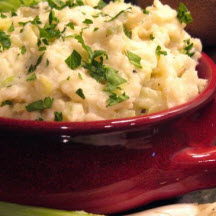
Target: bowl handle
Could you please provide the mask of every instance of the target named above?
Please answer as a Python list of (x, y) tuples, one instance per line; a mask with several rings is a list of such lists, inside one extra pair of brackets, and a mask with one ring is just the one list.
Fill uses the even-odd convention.
[(206, 169), (207, 168), (216, 168), (216, 146), (212, 147), (210, 147), (186, 148), (172, 156), (172, 161), (174, 165), (175, 166), (179, 168), (196, 168), (196, 167), (200, 169), (202, 168)]

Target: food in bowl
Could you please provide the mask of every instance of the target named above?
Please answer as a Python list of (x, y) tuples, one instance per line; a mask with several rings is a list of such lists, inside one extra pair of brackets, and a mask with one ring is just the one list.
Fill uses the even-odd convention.
[(0, 59), (0, 116), (20, 119), (54, 121), (90, 121), (130, 117), (157, 112), (183, 104), (195, 97), (205, 88), (207, 81), (199, 78), (196, 69), (201, 54), (202, 46), (200, 40), (191, 37), (184, 29), (187, 23), (192, 21), (191, 14), (184, 5), (180, 4), (178, 12), (156, 0), (152, 6), (145, 9), (119, 1), (112, 2), (107, 5), (102, 1), (91, 0), (63, 1), (48, 0), (32, 7), (22, 7), (15, 12), (1, 14), (0, 23), (0, 44), (1, 48)]

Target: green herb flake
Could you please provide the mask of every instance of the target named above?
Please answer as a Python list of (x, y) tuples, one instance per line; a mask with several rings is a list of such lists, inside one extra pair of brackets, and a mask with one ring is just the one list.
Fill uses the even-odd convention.
[(118, 95), (114, 93), (110, 95), (108, 100), (107, 101), (107, 107), (113, 106), (129, 99), (129, 98), (124, 92), (122, 95), (118, 96)]
[(37, 50), (40, 51), (44, 51), (48, 48), (44, 47), (41, 47)]
[(18, 22), (19, 25), (24, 27), (26, 25), (29, 23), (33, 24), (34, 25), (38, 25), (42, 23), (40, 20), (39, 16), (36, 16), (32, 21), (22, 22)]
[(162, 47), (158, 45), (156, 49), (156, 55), (160, 56), (161, 55), (165, 55), (166, 57), (167, 53), (166, 51), (162, 51), (161, 48)]
[(98, 9), (102, 10), (107, 4), (102, 0), (100, 0), (98, 4), (95, 8)]
[(4, 19), (8, 17), (4, 14), (2, 12), (0, 15), (0, 18)]
[(101, 12), (93, 15), (92, 16), (93, 18), (97, 18), (101, 15), (103, 15), (103, 13)]
[(126, 26), (127, 25), (123, 25), (123, 30), (126, 36), (130, 39), (132, 39), (132, 31), (129, 30)]
[(48, 40), (44, 38), (43, 40), (42, 38), (43, 43), (48, 46), (49, 44)]
[(80, 87), (76, 92), (76, 94), (82, 98), (84, 100), (85, 100), (85, 96), (82, 89)]
[(49, 97), (47, 97), (43, 100), (40, 100), (32, 103), (26, 106), (26, 110), (29, 112), (38, 111), (43, 111), (43, 110), (51, 108), (53, 104), (54, 101), (55, 100)]
[(12, 11), (11, 14), (12, 17), (17, 16), (17, 13), (14, 11)]
[(47, 58), (46, 63), (47, 68), (48, 67), (50, 62), (49, 61)]
[(76, 35), (75, 38), (82, 46), (87, 52), (89, 56), (89, 58), (92, 58), (93, 54), (93, 52), (91, 48), (85, 44), (84, 40), (83, 39), (82, 35)]
[(85, 5), (84, 4), (82, 0), (74, 0), (76, 1), (70, 0), (65, 1), (59, 0), (48, 0), (48, 3), (51, 8), (54, 8), (58, 10), (61, 10), (66, 7), (72, 8), (73, 7)]
[(35, 71), (40, 63), (41, 63), (43, 58), (44, 52), (42, 55), (41, 54), (37, 60), (36, 64), (35, 65), (31, 65), (28, 70), (28, 73), (26, 74), (29, 74)]
[(23, 45), (21, 49), (21, 53), (23, 56), (26, 52), (26, 47), (24, 46)]
[[(118, 71), (108, 66), (103, 63), (104, 59), (108, 59), (108, 54), (103, 50), (98, 50), (92, 51), (92, 49), (86, 45), (82, 37), (82, 35), (76, 35), (75, 38), (81, 44), (88, 54), (88, 62), (83, 62), (83, 67), (88, 70), (92, 78), (93, 78), (98, 82), (106, 86), (107, 87), (103, 90), (111, 94), (110, 98), (107, 101), (107, 105), (110, 106), (128, 99), (129, 97), (124, 94), (118, 96), (113, 92), (116, 90), (122, 90), (119, 86), (127, 81), (118, 74)], [(81, 90), (77, 90), (78, 94), (79, 93), (83, 92)]]
[(57, 29), (57, 26), (59, 22), (58, 18), (56, 17), (54, 11), (51, 11), (49, 14), (49, 23), (45, 24), (43, 28), (39, 27), (38, 26), (40, 34), (40, 40), (41, 38), (43, 42), (45, 39), (48, 44), (50, 40), (51, 41), (52, 41), (56, 39), (59, 39), (63, 33), (62, 31), (61, 33), (59, 29)]
[(13, 32), (15, 30), (14, 25), (13, 23), (12, 23), (8, 30), (9, 32)]
[(43, 28), (39, 28), (40, 34), (40, 38), (44, 38), (48, 40), (46, 41), (49, 41), (53, 39), (59, 39), (61, 35), (61, 33), (59, 29), (52, 28), (54, 27), (52, 26), (46, 25), (48, 26), (46, 26)]
[(13, 102), (9, 100), (5, 100), (7, 101), (3, 101), (1, 104), (1, 107), (8, 105), (10, 106), (13, 105)]
[(33, 81), (37, 79), (35, 72), (34, 74), (33, 74), (28, 78), (25, 80), (29, 82), (32, 81)]
[(154, 40), (155, 38), (153, 34), (150, 34), (149, 38), (150, 40)]
[(137, 55), (136, 54), (129, 51), (127, 51), (126, 55), (131, 63), (137, 67), (140, 68), (142, 68), (141, 63), (141, 57)]
[(63, 120), (63, 116), (62, 112), (55, 112), (54, 115), (54, 121), (58, 122), (62, 122)]
[(69, 81), (71, 77), (69, 75), (66, 80)]
[(93, 32), (94, 31), (95, 32), (99, 30), (99, 28), (98, 27), (94, 28)]
[(190, 12), (187, 8), (183, 3), (180, 3), (177, 11), (178, 12), (177, 17), (181, 23), (183, 23), (188, 24), (192, 22), (193, 20), (192, 16)]
[(148, 12), (150, 11), (148, 11), (145, 9), (143, 9), (143, 13), (147, 15), (151, 14)]
[(133, 7), (130, 7), (126, 9), (121, 11), (116, 15), (110, 19), (105, 21), (105, 22), (109, 22), (113, 21), (119, 17), (120, 15), (131, 12), (132, 8)]
[(11, 46), (11, 41), (9, 35), (6, 35), (4, 31), (0, 30), (0, 47), (1, 49), (0, 50), (4, 49), (2, 50), (9, 49)]
[(49, 14), (49, 25), (53, 25), (51, 24), (57, 25), (59, 22), (58, 18), (55, 16), (55, 12), (53, 11), (52, 10)]
[(71, 22), (70, 22), (65, 26), (67, 26), (73, 30), (75, 29), (74, 24)]
[(126, 80), (120, 76), (118, 75), (118, 71), (110, 67), (106, 66), (104, 66), (105, 72), (105, 78), (106, 80), (110, 86), (114, 86), (116, 87), (126, 82)]
[(83, 78), (81, 74), (82, 73), (78, 73), (78, 75), (79, 79), (83, 80)]
[(81, 65), (82, 58), (80, 54), (79, 54), (75, 49), (70, 56), (65, 60), (66, 64), (73, 70), (77, 68)]
[(190, 39), (185, 40), (184, 41), (186, 44), (185, 49), (184, 47), (183, 53), (184, 53), (190, 57), (193, 57), (195, 53), (196, 52), (192, 52), (193, 46), (195, 44), (191, 43)]
[(90, 19), (85, 19), (83, 22), (83, 23), (88, 25), (93, 24), (93, 21)]

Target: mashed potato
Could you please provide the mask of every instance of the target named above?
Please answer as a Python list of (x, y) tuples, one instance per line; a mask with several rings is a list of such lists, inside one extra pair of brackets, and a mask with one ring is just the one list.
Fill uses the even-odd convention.
[(180, 105), (197, 96), (204, 88), (207, 80), (199, 79), (195, 68), (201, 55), (202, 46), (200, 40), (192, 38), (183, 28), (187, 25), (178, 19), (177, 12), (166, 5), (162, 5), (160, 1), (155, 0), (153, 6), (149, 7), (144, 10), (136, 6), (118, 1), (106, 5), (96, 0), (77, 1), (76, 5), (68, 5), (68, 1), (57, 4), (53, 1), (40, 3), (33, 7), (22, 7), (14, 14), (4, 14), (0, 19), (0, 45), (1, 49), (0, 58), (0, 116), (21, 119), (56, 121), (88, 121), (131, 117), (160, 111)]

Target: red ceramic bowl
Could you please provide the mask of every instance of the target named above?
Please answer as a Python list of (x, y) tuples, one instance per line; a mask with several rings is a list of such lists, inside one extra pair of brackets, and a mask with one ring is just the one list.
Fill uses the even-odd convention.
[[(152, 201), (176, 196), (194, 190), (216, 186), (216, 150), (215, 146), (216, 136), (216, 99), (213, 99), (216, 80), (216, 70), (214, 64), (204, 53), (198, 68), (200, 77), (206, 77), (209, 81), (206, 90), (198, 97), (186, 104), (170, 110), (151, 115), (127, 119), (82, 123), (52, 123), (23, 121), (0, 118), (0, 144), (1, 148), (0, 155), (0, 200), (24, 204), (72, 210), (84, 210), (89, 212), (106, 214), (120, 212), (143, 205)], [(210, 99), (214, 100), (206, 104)]]
[(5, 130), (3, 129), (12, 130), (18, 132), (46, 134), (50, 133), (55, 134), (60, 134), (73, 136), (96, 133), (105, 133), (121, 131), (122, 130), (126, 131), (136, 130), (139, 128), (144, 129), (154, 125), (158, 125), (167, 121), (181, 116), (187, 113), (195, 110), (199, 108), (205, 104), (212, 99), (214, 93), (216, 88), (216, 77), (215, 66), (213, 62), (207, 55), (203, 53), (202, 58), (198, 67), (199, 77), (204, 78), (208, 80), (208, 85), (204, 91), (197, 97), (190, 101), (180, 106), (171, 109), (148, 115), (136, 117), (121, 119), (101, 121), (87, 122), (65, 122), (61, 123), (57, 122), (51, 122), (29, 121), (12, 119), (0, 118), (0, 129)]

